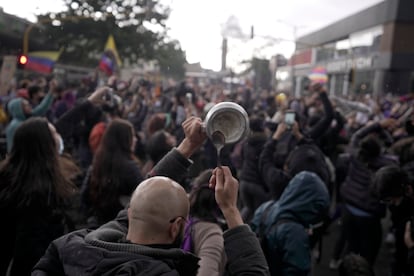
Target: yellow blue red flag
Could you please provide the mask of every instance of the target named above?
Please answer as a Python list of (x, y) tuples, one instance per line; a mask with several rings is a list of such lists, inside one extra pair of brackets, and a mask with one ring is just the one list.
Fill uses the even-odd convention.
[(51, 73), (53, 69), (53, 67), (55, 63), (59, 58), (62, 52), (62, 50), (58, 51), (43, 51), (29, 52), (28, 55), (28, 60), (26, 66), (25, 64), (25, 69), (34, 71), (42, 73)]
[(114, 38), (112, 35), (109, 35), (105, 47), (104, 52), (102, 56), (99, 64), (99, 68), (108, 75), (108, 76), (113, 74), (122, 64), (122, 63), (117, 50)]

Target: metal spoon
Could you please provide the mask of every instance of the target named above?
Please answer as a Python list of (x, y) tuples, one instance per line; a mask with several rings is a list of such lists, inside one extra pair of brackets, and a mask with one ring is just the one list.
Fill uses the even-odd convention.
[(212, 142), (214, 145), (217, 151), (217, 166), (220, 167), (221, 165), (221, 160), (220, 156), (221, 150), (224, 146), (225, 142), (225, 137), (223, 133), (219, 131), (215, 131), (211, 136)]

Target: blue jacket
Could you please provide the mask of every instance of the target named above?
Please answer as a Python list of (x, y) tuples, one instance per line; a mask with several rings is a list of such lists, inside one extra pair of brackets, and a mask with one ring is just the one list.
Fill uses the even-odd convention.
[[(27, 118), (23, 110), (22, 104), (23, 98), (15, 98), (8, 103), (8, 109), (9, 113), (12, 118), (11, 122), (9, 124), (6, 129), (7, 152), (11, 151), (13, 143), (14, 134), (16, 130)], [(51, 93), (48, 93), (45, 97), (40, 104), (33, 108), (31, 115), (34, 116), (41, 116), (45, 115), (51, 105), (53, 101), (53, 97)]]
[[(312, 225), (320, 222), (329, 207), (330, 200), (327, 188), (320, 178), (316, 174), (309, 172), (301, 172), (291, 180), (278, 201), (270, 201), (263, 204), (256, 210), (252, 223), (252, 228), (258, 235), (260, 232), (260, 228), (264, 226), (264, 231), (267, 243), (267, 247), (272, 258), (269, 262), (271, 275), (308, 275), (311, 267), (311, 262), (309, 236), (307, 231)], [(266, 218), (262, 223), (262, 216), (268, 207)]]

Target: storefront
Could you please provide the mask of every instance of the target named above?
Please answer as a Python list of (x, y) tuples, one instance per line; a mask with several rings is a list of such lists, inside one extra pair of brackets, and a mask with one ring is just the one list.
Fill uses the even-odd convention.
[[(303, 90), (309, 81), (307, 77), (315, 67), (325, 67), (328, 75), (328, 89), (331, 94), (339, 95), (360, 94), (368, 94), (382, 95), (386, 93), (403, 94), (414, 92), (414, 13), (408, 11), (414, 10), (414, 0), (387, 0), (351, 16), (330, 25), (320, 30), (299, 38), (297, 42), (297, 49), (288, 66), (277, 70), (281, 72), (287, 72), (288, 75), (277, 72), (276, 77), (278, 85), (287, 81), (277, 80), (278, 76), (283, 75), (290, 85), (291, 91)], [(296, 57), (310, 51), (311, 60), (304, 62)]]

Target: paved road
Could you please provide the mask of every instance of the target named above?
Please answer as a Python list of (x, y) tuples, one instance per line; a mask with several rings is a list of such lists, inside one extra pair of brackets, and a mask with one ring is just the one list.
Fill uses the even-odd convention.
[[(323, 244), (322, 259), (320, 264), (315, 264), (312, 275), (315, 276), (338, 276), (337, 271), (329, 269), (329, 264), (330, 258), (332, 254), (335, 240), (338, 235), (339, 231), (339, 227), (338, 223), (334, 223), (329, 229), (328, 236), (324, 237)], [(389, 276), (389, 272), (391, 257), (390, 248), (383, 242), (381, 249), (374, 268), (376, 276)], [(383, 234), (387, 233), (384, 229), (388, 229), (389, 223), (389, 219), (383, 219)]]

